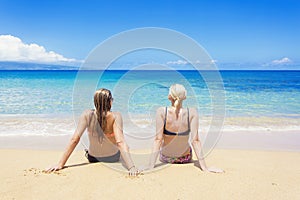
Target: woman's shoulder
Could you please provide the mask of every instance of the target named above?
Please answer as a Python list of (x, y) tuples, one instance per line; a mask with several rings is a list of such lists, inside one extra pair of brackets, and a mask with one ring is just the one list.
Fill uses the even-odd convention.
[[(194, 107), (191, 108), (187, 107), (187, 108), (183, 110), (187, 111), (188, 109), (189, 113), (194, 114), (194, 113), (197, 114), (198, 112), (197, 108), (192, 108)], [(166, 105), (165, 107), (161, 107), (157, 108), (157, 113), (165, 113), (165, 112), (168, 107)]]
[(86, 122), (90, 121), (90, 117), (92, 116), (93, 112), (93, 110), (89, 109), (85, 110), (81, 113), (79, 120), (82, 121), (86, 121)]
[(93, 109), (87, 109), (83, 111), (82, 114), (82, 115), (87, 116), (88, 116), (94, 113), (95, 110)]
[(187, 108), (189, 112), (190, 116), (198, 115), (198, 110), (199, 109), (195, 108), (191, 107), (193, 108)]
[(94, 109), (87, 109), (83, 111), (81, 115), (81, 118), (84, 118), (89, 120), (92, 115), (93, 117), (94, 111)]
[(166, 107), (161, 107), (157, 108), (156, 112), (159, 113), (165, 113)]
[(198, 109), (194, 107), (188, 107), (186, 108), (190, 111), (188, 112), (198, 112)]
[(111, 110), (110, 114), (115, 118), (121, 118), (122, 116), (123, 115), (119, 112), (114, 111), (112, 112)]

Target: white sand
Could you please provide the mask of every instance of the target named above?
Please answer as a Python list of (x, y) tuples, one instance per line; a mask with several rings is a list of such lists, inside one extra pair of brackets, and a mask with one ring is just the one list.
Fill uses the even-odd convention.
[(84, 156), (82, 151), (76, 151), (71, 157), (67, 164), (69, 167), (56, 173), (49, 174), (45, 174), (41, 172), (45, 167), (56, 162), (61, 155), (62, 151), (24, 150), (9, 150), (1, 149), (0, 154), (3, 160), (0, 172), (1, 181), (0, 192), (1, 199), (122, 199), (252, 199), (300, 199), (300, 152), (253, 151), (237, 150), (216, 150), (206, 159), (209, 166), (213, 165), (224, 169), (227, 173), (221, 174), (204, 173), (192, 163), (183, 165), (172, 165), (151, 173), (147, 173), (137, 178), (130, 178), (124, 173), (112, 169), (100, 163), (92, 164), (88, 164)]

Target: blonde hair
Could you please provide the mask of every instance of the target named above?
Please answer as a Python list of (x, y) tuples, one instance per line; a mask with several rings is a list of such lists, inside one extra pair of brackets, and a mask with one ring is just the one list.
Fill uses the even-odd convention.
[(176, 111), (175, 109), (176, 115), (177, 119), (178, 117), (179, 111), (182, 104), (182, 102), (185, 98), (186, 100), (186, 94), (187, 94), (186, 90), (184, 86), (180, 84), (173, 84), (169, 89), (169, 94), (172, 98), (174, 100), (174, 104)]

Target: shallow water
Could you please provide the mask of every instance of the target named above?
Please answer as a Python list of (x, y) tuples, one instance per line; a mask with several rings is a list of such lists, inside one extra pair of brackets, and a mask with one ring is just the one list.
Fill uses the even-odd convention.
[[(123, 113), (125, 134), (133, 137), (153, 137), (155, 125), (155, 112), (158, 107), (170, 105), (167, 98), (169, 86), (174, 83), (184, 84), (187, 89), (188, 93), (184, 106), (197, 107), (200, 115), (200, 130), (205, 132), (209, 129), (214, 106), (225, 106), (225, 113), (216, 113), (226, 118), (223, 130), (279, 130), (299, 130), (300, 108), (300, 71), (221, 71), (225, 95), (225, 105), (213, 105), (211, 93), (205, 81), (197, 71), (104, 71), (101, 78), (93, 71), (80, 72), (82, 76), (78, 76), (77, 71), (0, 71), (0, 135), (61, 135), (73, 133), (79, 114), (85, 109), (93, 107), (93, 93), (96, 88), (103, 87), (110, 89), (114, 96), (113, 110)], [(79, 88), (73, 88), (79, 77), (82, 84)], [(79, 97), (73, 99), (74, 95), (73, 91), (80, 91)], [(219, 86), (221, 82), (217, 80), (211, 86)]]

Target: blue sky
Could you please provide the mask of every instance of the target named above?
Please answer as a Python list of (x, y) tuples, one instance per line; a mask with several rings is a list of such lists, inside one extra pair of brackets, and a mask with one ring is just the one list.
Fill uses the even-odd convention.
[(104, 40), (113, 35), (126, 30), (143, 27), (160, 27), (172, 29), (183, 33), (194, 39), (205, 48), (214, 60), (221, 65), (233, 66), (240, 68), (258, 64), (262, 66), (271, 68), (277, 65), (282, 65), (286, 68), (293, 67), (299, 68), (300, 58), (299, 46), (300, 42), (300, 0), (229, 0), (225, 1), (217, 0), (170, 1), (163, 0), (157, 1), (129, 0), (125, 1), (67, 0), (53, 1), (47, 0), (41, 1), (25, 0), (0, 0), (0, 35), (10, 35), (15, 38), (6, 38), (2, 40), (12, 40), (18, 38), (25, 44), (36, 44), (45, 48), (46, 52), (52, 51), (66, 58), (66, 62), (74, 60), (83, 60), (94, 47)]

